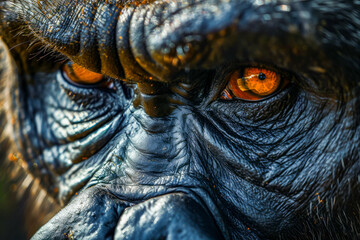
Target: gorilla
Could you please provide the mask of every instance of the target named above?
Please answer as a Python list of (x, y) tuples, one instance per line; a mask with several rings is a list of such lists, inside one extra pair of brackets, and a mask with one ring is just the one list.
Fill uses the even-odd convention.
[[(19, 185), (26, 188), (37, 187), (33, 194), (34, 209), (47, 213), (48, 219), (31, 239), (360, 239), (360, 4), (358, 0), (89, 0), (1, 0), (0, 56), (1, 101), (6, 123), (1, 138), (8, 142), (7, 155), (13, 167), (23, 169), (27, 177)], [(39, 213), (37, 221), (45, 219)]]

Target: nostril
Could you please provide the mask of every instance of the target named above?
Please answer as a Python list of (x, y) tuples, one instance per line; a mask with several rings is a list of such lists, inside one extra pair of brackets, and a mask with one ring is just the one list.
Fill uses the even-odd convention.
[(36, 240), (45, 239), (62, 239), (71, 237), (71, 239), (171, 239), (225, 239), (216, 223), (211, 213), (200, 203), (192, 197), (184, 193), (174, 193), (162, 195), (139, 203), (135, 205), (127, 200), (121, 198), (102, 186), (94, 186), (83, 191), (58, 213), (34, 235), (32, 239)]
[(175, 193), (173, 194), (168, 194), (151, 199), (126, 209), (121, 216), (115, 231), (114, 239), (225, 239), (220, 231), (213, 218), (203, 206), (192, 198), (182, 193)]

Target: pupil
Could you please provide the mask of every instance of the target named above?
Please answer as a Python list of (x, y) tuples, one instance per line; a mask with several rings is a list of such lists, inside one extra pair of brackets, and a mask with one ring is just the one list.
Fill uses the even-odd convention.
[(259, 73), (258, 78), (261, 80), (265, 80), (266, 79), (266, 75), (263, 73)]

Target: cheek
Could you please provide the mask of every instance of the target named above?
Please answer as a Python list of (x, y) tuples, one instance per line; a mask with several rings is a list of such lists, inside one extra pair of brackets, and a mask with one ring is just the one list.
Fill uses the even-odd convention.
[(61, 74), (58, 71), (50, 74), (42, 73), (35, 74), (33, 84), (26, 84), (14, 82), (12, 88), (12, 95), (10, 99), (12, 110), (14, 137), (27, 164), (27, 171), (39, 178), (42, 187), (47, 190), (49, 194), (62, 203), (67, 202), (74, 192), (83, 187), (94, 173), (101, 165), (104, 160), (105, 149), (112, 147), (108, 145), (112, 138), (121, 131), (125, 122), (124, 107), (130, 104), (119, 94), (112, 94), (107, 91), (92, 89), (83, 89), (73, 86), (61, 78)]
[[(201, 166), (197, 169), (204, 169), (204, 173), (208, 178), (208, 184), (224, 212), (230, 212), (229, 218), (245, 219), (255, 228), (271, 235), (274, 228), (277, 232), (289, 230), (292, 226), (290, 223), (296, 224), (316, 211), (323, 217), (329, 217), (328, 205), (340, 210), (349, 195), (348, 189), (356, 189), (356, 183), (343, 176), (348, 176), (352, 179), (356, 179), (356, 172), (358, 155), (357, 144), (359, 137), (355, 130), (347, 127), (351, 123), (355, 124), (354, 120), (347, 118), (328, 103), (313, 102), (302, 93), (292, 106), (285, 111), (274, 115), (265, 121), (252, 121), (240, 117), (240, 113), (237, 113), (238, 119), (230, 118), (228, 114), (208, 111), (208, 119), (199, 118), (191, 122), (202, 122), (201, 126), (194, 125), (189, 127), (192, 131), (189, 138), (197, 139), (195, 146), (200, 146), (199, 150), (191, 149), (192, 155), (199, 159)], [(337, 199), (338, 194), (345, 197), (341, 200)], [(230, 108), (223, 111), (228, 112)]]

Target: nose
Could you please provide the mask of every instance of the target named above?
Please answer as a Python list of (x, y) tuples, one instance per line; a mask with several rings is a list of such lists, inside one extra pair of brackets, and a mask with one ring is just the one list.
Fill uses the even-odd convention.
[(125, 199), (121, 199), (107, 190), (97, 187), (93, 187), (84, 191), (80, 194), (36, 233), (32, 239), (36, 240), (47, 239), (138, 239), (224, 239), (212, 216), (204, 205), (186, 193), (171, 193), (149, 199), (139, 203), (134, 203)]
[(223, 239), (213, 219), (205, 208), (199, 203), (187, 195), (180, 193), (173, 193), (154, 198), (129, 208), (125, 209), (116, 227), (114, 239), (200, 239)]

